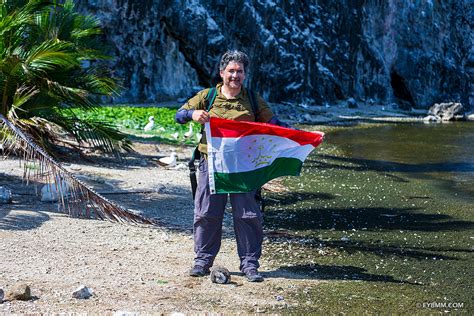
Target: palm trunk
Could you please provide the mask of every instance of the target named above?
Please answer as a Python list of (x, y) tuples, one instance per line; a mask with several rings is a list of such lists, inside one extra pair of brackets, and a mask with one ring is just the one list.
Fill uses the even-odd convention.
[(8, 83), (9, 85), (8, 79), (6, 79), (3, 93), (2, 100), (2, 108), (0, 114), (1, 115), (5, 115), (6, 117), (8, 110), (7, 106), (8, 96)]

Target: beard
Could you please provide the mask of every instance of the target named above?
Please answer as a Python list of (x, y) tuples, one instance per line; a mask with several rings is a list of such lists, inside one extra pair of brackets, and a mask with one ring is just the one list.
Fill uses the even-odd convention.
[(241, 83), (240, 79), (232, 80), (234, 79), (228, 79), (227, 84), (230, 88), (237, 88), (241, 87), (242, 83)]

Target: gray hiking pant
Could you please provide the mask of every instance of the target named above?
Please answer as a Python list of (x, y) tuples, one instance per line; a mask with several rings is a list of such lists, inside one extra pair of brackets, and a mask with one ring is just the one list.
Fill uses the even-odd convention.
[(195, 198), (194, 221), (194, 249), (196, 256), (193, 264), (205, 267), (211, 267), (219, 251), (221, 244), (223, 218), (226, 204), (229, 195), (233, 213), (233, 220), (239, 258), (240, 258), (240, 270), (244, 273), (250, 269), (259, 267), (259, 260), (262, 251), (263, 231), (263, 219), (259, 204), (255, 198), (255, 191), (247, 193), (219, 194), (210, 194), (207, 160), (201, 157), (199, 164), (198, 184)]

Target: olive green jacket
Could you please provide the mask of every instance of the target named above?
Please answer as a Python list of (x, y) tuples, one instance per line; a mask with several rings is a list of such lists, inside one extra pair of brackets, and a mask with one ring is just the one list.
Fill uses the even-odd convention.
[[(220, 118), (239, 121), (255, 121), (255, 116), (252, 110), (251, 104), (247, 90), (243, 87), (242, 91), (234, 98), (228, 100), (221, 92), (222, 82), (216, 86), (217, 95), (209, 112), (210, 116)], [(206, 100), (209, 90), (209, 88), (199, 92), (185, 103), (180, 109), (191, 110), (206, 110)], [(257, 95), (258, 121), (266, 123), (272, 119), (273, 113), (268, 105), (261, 96)], [(204, 132), (199, 147), (199, 151), (207, 155), (207, 141)]]

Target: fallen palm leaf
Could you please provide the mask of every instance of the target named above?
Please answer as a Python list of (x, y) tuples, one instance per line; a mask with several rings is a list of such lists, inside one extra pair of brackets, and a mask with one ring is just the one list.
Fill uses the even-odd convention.
[[(34, 160), (38, 162), (39, 168), (32, 169), (25, 166), (23, 176), (27, 183), (31, 179), (39, 179), (46, 180), (47, 183), (53, 183), (57, 191), (61, 193), (60, 206), (60, 210), (74, 217), (93, 218), (104, 219), (124, 223), (133, 223), (152, 224), (152, 221), (129, 211), (102, 196), (77, 178), (63, 167), (39, 146), (35, 144), (29, 136), (0, 114), (0, 122), (3, 126), (0, 130), (1, 141), (5, 151), (13, 149), (21, 151), (23, 155), (20, 159), (27, 162)], [(66, 192), (61, 192), (62, 187), (61, 183), (66, 183), (70, 193), (65, 201)]]

